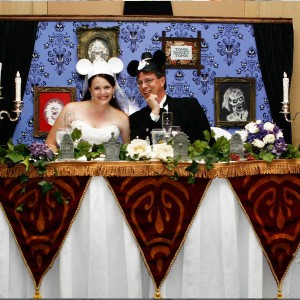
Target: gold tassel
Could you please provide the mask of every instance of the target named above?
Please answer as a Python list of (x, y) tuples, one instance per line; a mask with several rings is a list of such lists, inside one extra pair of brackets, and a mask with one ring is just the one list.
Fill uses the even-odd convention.
[(154, 299), (162, 299), (161, 296), (159, 289), (157, 289), (154, 296)]
[(279, 299), (283, 298), (282, 292), (282, 288), (280, 284), (278, 287), (277, 299)]
[(39, 290), (37, 287), (35, 291), (34, 299), (41, 299), (42, 298), (39, 292)]

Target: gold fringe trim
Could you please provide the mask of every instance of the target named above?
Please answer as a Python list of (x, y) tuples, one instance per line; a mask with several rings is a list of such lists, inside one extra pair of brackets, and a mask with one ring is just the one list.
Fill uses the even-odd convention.
[(282, 291), (281, 283), (280, 285), (279, 283), (278, 288), (277, 299), (279, 299), (283, 298)]
[(39, 288), (36, 288), (35, 293), (33, 298), (36, 299), (41, 299), (42, 298), (39, 292)]
[[(129, 177), (134, 175), (135, 177), (146, 176), (161, 176), (165, 175), (170, 176), (174, 175), (175, 171), (181, 176), (187, 176), (191, 174), (185, 170), (192, 162), (180, 162), (174, 170), (168, 170), (166, 166), (160, 161), (139, 161), (135, 162), (121, 161), (93, 161), (89, 162), (67, 161), (61, 162), (53, 162), (48, 164), (46, 173), (42, 176), (38, 174), (32, 166), (28, 173), (29, 177), (44, 177), (67, 176), (100, 176), (107, 177), (116, 176)], [(199, 170), (195, 177), (208, 178), (225, 178), (252, 175), (269, 174), (296, 174), (300, 173), (300, 159), (282, 159), (274, 160), (270, 163), (263, 161), (242, 161), (226, 163), (216, 163), (212, 169), (208, 171), (204, 164), (199, 164)], [(21, 165), (17, 165), (12, 168), (8, 168), (6, 164), (0, 164), (0, 177), (9, 178), (15, 178), (25, 173), (25, 166)]]
[(162, 299), (161, 296), (160, 291), (161, 290), (157, 289), (154, 296), (154, 299)]

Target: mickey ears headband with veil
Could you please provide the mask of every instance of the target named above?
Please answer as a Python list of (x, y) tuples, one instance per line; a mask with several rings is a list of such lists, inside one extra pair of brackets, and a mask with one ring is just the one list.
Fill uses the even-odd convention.
[(98, 60), (92, 63), (90, 60), (86, 59), (82, 59), (77, 62), (76, 67), (77, 72), (82, 75), (87, 75), (87, 79), (89, 79), (93, 76), (99, 74), (106, 74), (112, 76), (115, 80), (115, 75), (119, 73), (123, 70), (123, 63), (120, 59), (116, 57), (111, 57), (107, 63), (104, 59)]
[(128, 64), (127, 69), (128, 74), (133, 77), (138, 76), (136, 75), (140, 72), (147, 71), (153, 71), (158, 72), (162, 74), (164, 74), (163, 70), (163, 66), (165, 65), (166, 60), (166, 56), (164, 52), (160, 50), (157, 50), (152, 56), (150, 52), (145, 52), (142, 54), (141, 61), (133, 60)]
[(125, 96), (118, 83), (116, 79), (116, 75), (122, 71), (124, 66), (122, 61), (116, 57), (112, 57), (107, 62), (103, 59), (92, 62), (88, 59), (82, 59), (77, 62), (76, 67), (77, 72), (82, 75), (86, 76), (83, 86), (82, 94), (84, 95), (88, 89), (88, 80), (95, 75), (102, 74), (106, 74), (111, 76), (114, 78), (115, 82), (116, 91), (118, 95), (118, 102), (124, 102)]

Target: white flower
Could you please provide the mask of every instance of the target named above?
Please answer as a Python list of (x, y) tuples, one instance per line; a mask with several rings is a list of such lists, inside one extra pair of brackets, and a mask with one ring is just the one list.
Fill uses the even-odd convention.
[(165, 143), (161, 144), (157, 144), (153, 145), (153, 151), (156, 157), (157, 158), (163, 161), (166, 161), (168, 157), (169, 158), (173, 158), (174, 155), (174, 151), (172, 146)]
[(240, 135), (243, 142), (244, 143), (246, 142), (248, 135), (248, 131), (246, 130), (239, 130), (234, 133), (238, 133)]
[(275, 125), (270, 122), (266, 122), (265, 124), (264, 122), (264, 129), (269, 131), (273, 131)]
[(147, 141), (146, 140), (138, 139), (133, 139), (129, 145), (128, 143), (127, 150), (127, 155), (136, 160), (143, 159), (150, 159), (152, 155), (151, 147)]
[(259, 148), (263, 148), (265, 145), (266, 144), (262, 141), (258, 139), (255, 139), (252, 143), (255, 147)]
[(283, 132), (280, 130), (276, 135), (276, 139), (283, 137)]
[(259, 132), (259, 127), (258, 129), (257, 124), (260, 124), (256, 122), (257, 123), (253, 122), (248, 123), (245, 127), (245, 129), (249, 131), (251, 133), (255, 133)]
[(275, 140), (275, 135), (273, 134), (268, 134), (263, 138), (263, 142), (266, 144), (273, 144)]

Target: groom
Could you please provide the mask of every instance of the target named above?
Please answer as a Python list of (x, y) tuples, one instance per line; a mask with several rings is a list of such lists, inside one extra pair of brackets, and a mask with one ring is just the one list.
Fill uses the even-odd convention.
[(148, 52), (143, 53), (141, 62), (134, 60), (129, 63), (127, 69), (128, 74), (134, 77), (137, 76), (137, 83), (141, 94), (146, 100), (147, 106), (129, 116), (131, 135), (131, 139), (138, 137), (145, 140), (147, 136), (151, 139), (151, 130), (154, 128), (162, 128), (161, 117), (163, 111), (173, 112), (173, 125), (180, 126), (182, 131), (188, 136), (191, 143), (198, 139), (204, 140), (203, 130), (210, 130), (210, 126), (207, 118), (202, 108), (196, 98), (173, 98), (167, 95), (165, 91), (166, 85), (166, 78), (164, 70), (164, 66), (166, 59), (164, 52), (157, 50), (153, 56)]

